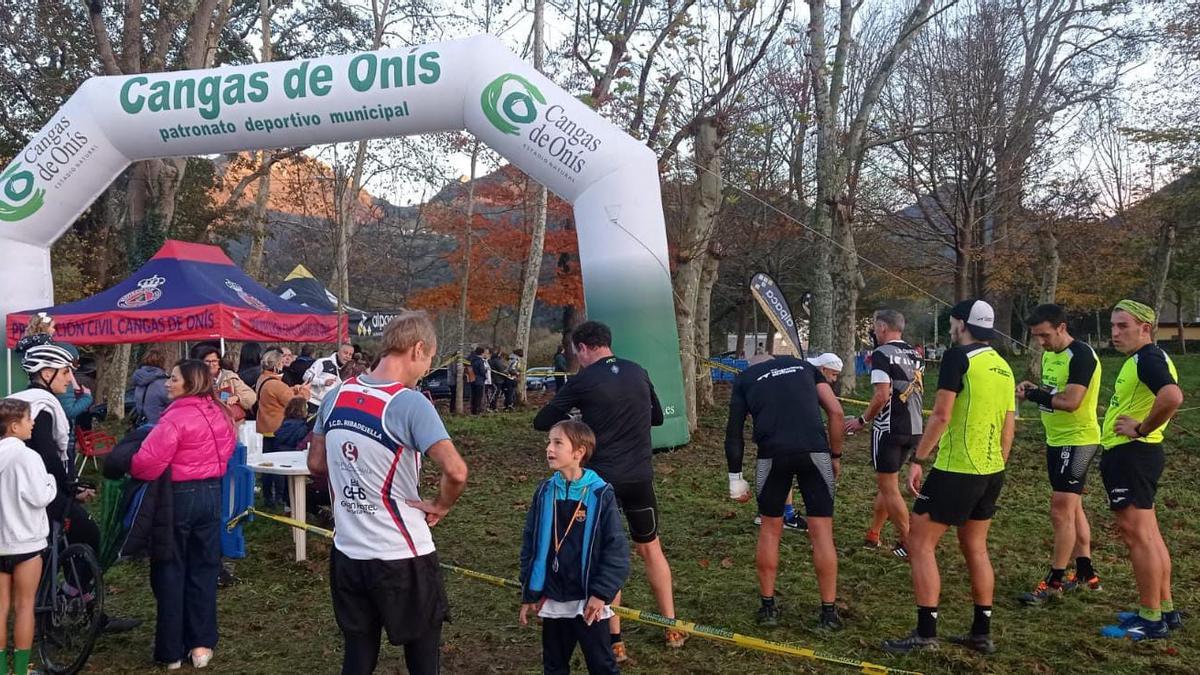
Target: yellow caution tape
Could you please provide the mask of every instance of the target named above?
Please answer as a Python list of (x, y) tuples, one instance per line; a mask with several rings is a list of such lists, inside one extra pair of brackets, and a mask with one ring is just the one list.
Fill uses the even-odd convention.
[[(811, 649), (736, 633), (725, 629), (702, 625), (679, 619), (668, 618), (657, 614), (626, 607), (613, 605), (613, 612), (624, 619), (675, 630), (718, 642), (780, 655), (799, 657), (857, 668), (860, 672), (872, 675), (921, 675), (919, 673), (819, 652)], [(232, 531), (246, 516), (255, 515), (332, 539), (332, 531), (280, 515), (262, 512), (252, 507), (230, 520), (226, 528)], [(440, 567), (445, 570), (462, 576), (498, 586), (520, 590), (521, 586), (517, 581), (441, 562)]]
[(702, 358), (701, 362), (713, 369), (721, 370), (727, 372), (738, 373), (742, 372), (742, 370), (730, 365), (718, 362), (712, 359)]

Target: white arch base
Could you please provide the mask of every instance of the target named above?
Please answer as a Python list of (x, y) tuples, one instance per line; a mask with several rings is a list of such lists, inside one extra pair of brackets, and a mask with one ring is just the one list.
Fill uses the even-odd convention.
[(642, 363), (649, 371), (666, 412), (666, 425), (655, 429), (655, 447), (679, 446), (688, 440), (664, 222), (654, 153), (519, 60), (491, 35), (405, 49), (208, 70), (90, 78), (0, 175), (0, 246), (6, 263), (0, 267), (0, 311), (6, 313), (54, 304), (49, 247), (130, 162), (143, 159), (305, 145), (466, 129), (574, 206), (588, 315), (612, 326), (616, 352)]

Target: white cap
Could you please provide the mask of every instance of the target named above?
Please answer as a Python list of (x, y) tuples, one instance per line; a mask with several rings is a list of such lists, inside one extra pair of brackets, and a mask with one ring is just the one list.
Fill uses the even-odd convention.
[(965, 300), (952, 307), (951, 316), (964, 321), (971, 330), (972, 335), (977, 339), (984, 340), (992, 338), (994, 333), (994, 311), (991, 305), (981, 300)]
[(842, 361), (836, 354), (830, 353), (823, 353), (807, 358), (808, 362), (815, 366), (827, 368), (840, 373), (843, 369), (844, 365)]

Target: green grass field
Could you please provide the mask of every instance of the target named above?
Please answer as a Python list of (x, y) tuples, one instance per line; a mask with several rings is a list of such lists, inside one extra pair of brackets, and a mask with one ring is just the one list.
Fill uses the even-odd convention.
[[(720, 407), (705, 414), (691, 445), (655, 459), (664, 546), (674, 571), (677, 612), (682, 618), (829, 653), (927, 673), (978, 671), (1002, 673), (1200, 673), (1200, 624), (1192, 624), (1162, 643), (1136, 644), (1101, 638), (1096, 631), (1118, 611), (1135, 606), (1136, 596), (1126, 552), (1115, 534), (1094, 467), (1085, 501), (1093, 529), (1095, 564), (1105, 583), (1102, 593), (1072, 596), (1044, 608), (1023, 608), (1013, 599), (1044, 575), (1050, 552), (1049, 496), (1040, 422), (1021, 422), (998, 514), (991, 530), (991, 551), (997, 579), (993, 630), (999, 652), (986, 658), (945, 643), (940, 651), (897, 658), (878, 650), (879, 640), (904, 634), (916, 623), (908, 566), (885, 551), (866, 551), (859, 546), (870, 514), (873, 480), (864, 433), (849, 439), (839, 485), (835, 532), (841, 557), (839, 588), (847, 629), (832, 635), (815, 631), (816, 588), (805, 534), (785, 533), (778, 589), (785, 616), (780, 628), (760, 631), (753, 622), (758, 600), (754, 561), (754, 504), (735, 504), (727, 498), (723, 449), (724, 410)], [(328, 544), (310, 536), (308, 563), (294, 563), (288, 528), (261, 520), (246, 526), (250, 556), (236, 565), (242, 584), (220, 592), (220, 638), (212, 673), (335, 673), (340, 666), (340, 636), (333, 621), (328, 594)], [(530, 429), (531, 412), (448, 421), (448, 426), (471, 469), (470, 484), (458, 506), (435, 532), (442, 560), (496, 575), (515, 577), (524, 514), (535, 486), (545, 475), (543, 435)], [(453, 619), (444, 631), (443, 662), (447, 673), (540, 673), (540, 640), (537, 629), (518, 626), (516, 593), (467, 579), (447, 576)], [(1186, 610), (1198, 605), (1200, 495), (1194, 477), (1200, 469), (1200, 410), (1183, 413), (1167, 436), (1168, 465), (1159, 494), (1160, 521), (1173, 556), (1175, 603)], [(666, 650), (660, 629), (626, 623), (624, 631), (633, 661), (626, 672), (737, 673), (854, 672), (850, 669), (758, 653), (692, 638), (683, 650)], [(102, 637), (87, 672), (122, 673), (148, 671), (155, 609), (144, 564), (124, 563), (109, 573), (109, 611), (144, 618), (147, 623), (130, 634)], [(944, 635), (969, 629), (972, 608), (966, 571), (951, 535), (938, 551), (943, 578), (940, 629)], [(624, 597), (627, 606), (655, 610), (644, 576), (636, 563)], [(1177, 359), (1185, 394), (1200, 387), (1200, 357)], [(385, 647), (380, 673), (405, 673), (399, 650)], [(1106, 359), (1102, 404), (1107, 400), (1120, 360)], [(578, 656), (576, 672), (586, 672)], [(435, 489), (430, 472), (426, 489)], [(1030, 405), (1022, 413), (1037, 416)]]

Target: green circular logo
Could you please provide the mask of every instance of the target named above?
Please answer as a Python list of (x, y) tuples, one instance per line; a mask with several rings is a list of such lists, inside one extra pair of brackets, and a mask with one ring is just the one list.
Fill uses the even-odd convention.
[(11, 165), (0, 177), (0, 185), (2, 185), (3, 199), (0, 199), (0, 221), (14, 222), (22, 220), (33, 214), (43, 206), (44, 202), (45, 188), (35, 190), (35, 176), (31, 171), (19, 169), (22, 165), (18, 162)]
[[(493, 126), (503, 133), (513, 135), (519, 134), (519, 125), (533, 122), (537, 116), (537, 105), (547, 103), (540, 90), (524, 77), (513, 73), (508, 73), (496, 78), (483, 89), (481, 96), (481, 107), (485, 116)], [(505, 85), (511, 82), (515, 83), (506, 94)]]

